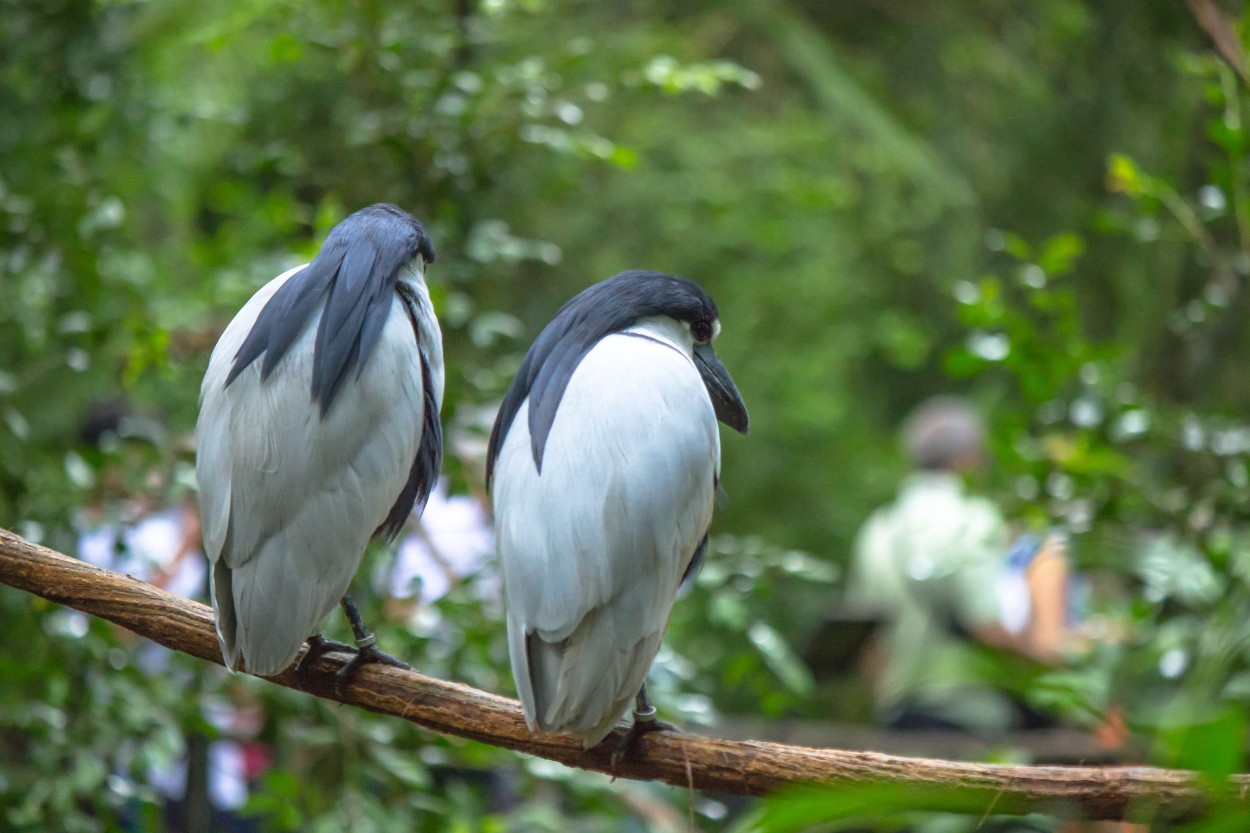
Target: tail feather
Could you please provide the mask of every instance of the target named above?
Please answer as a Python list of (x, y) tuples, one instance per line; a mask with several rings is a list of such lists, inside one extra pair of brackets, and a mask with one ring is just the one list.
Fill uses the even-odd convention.
[(237, 640), (237, 621), (235, 613), (232, 570), (222, 560), (218, 560), (213, 565), (210, 589), (212, 605), (215, 613), (216, 627), (226, 668), (232, 672), (237, 672), (240, 655)]
[(601, 608), (590, 613), (567, 639), (548, 643), (540, 633), (526, 634), (525, 641), (523, 704), (526, 700), (527, 724), (543, 731), (570, 731), (580, 736), (586, 749), (594, 746), (610, 733), (638, 692), (658, 648), (662, 632), (648, 635), (636, 641), (625, 652), (613, 648), (617, 641), (611, 614)]
[(555, 731), (559, 726), (558, 715), (553, 713), (558, 706), (557, 698), (560, 691), (560, 680), (565, 650), (565, 642), (547, 642), (537, 634), (529, 634), (526, 639), (527, 662), (532, 688), (537, 723), (544, 731)]
[(538, 712), (530, 670), (530, 661), (528, 653), (529, 636), (523, 623), (511, 616), (507, 616), (507, 632), (510, 664), (513, 670), (518, 696), (522, 704), (523, 712), (527, 727), (532, 732), (539, 732)]
[(234, 570), (232, 604), (235, 620), (231, 628), (235, 653), (249, 673), (265, 676), (276, 675), (291, 665), (308, 636), (316, 632), (337, 603), (340, 595), (324, 583), (302, 580), (290, 570), (293, 559), (276, 551), (287, 544), (277, 536), (265, 543), (255, 556)]

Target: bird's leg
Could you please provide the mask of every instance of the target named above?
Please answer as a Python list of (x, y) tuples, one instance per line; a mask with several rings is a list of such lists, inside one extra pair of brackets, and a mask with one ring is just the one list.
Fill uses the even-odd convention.
[(344, 594), (341, 605), (351, 624), (356, 640), (357, 652), (352, 659), (336, 672), (336, 694), (342, 698), (344, 688), (353, 673), (360, 665), (370, 662), (375, 662), (411, 670), (411, 666), (396, 658), (379, 650), (376, 646), (376, 637), (366, 626), (349, 594)]
[(344, 594), (340, 602), (342, 608), (347, 616), (353, 630), (356, 641), (356, 647), (361, 651), (374, 649), (376, 638), (368, 629), (349, 594)]
[(635, 700), (634, 718), (632, 726), (616, 745), (610, 759), (613, 770), (632, 750), (640, 737), (648, 733), (656, 731), (677, 731), (676, 726), (657, 719), (657, 712), (649, 699), (644, 681)]
[(327, 639), (319, 633), (308, 637), (309, 648), (306, 653), (296, 664), (293, 670), (297, 683), (302, 690), (309, 691), (308, 680), (308, 674), (316, 660), (326, 653), (333, 651), (349, 653), (354, 653), (354, 649), (350, 645)]

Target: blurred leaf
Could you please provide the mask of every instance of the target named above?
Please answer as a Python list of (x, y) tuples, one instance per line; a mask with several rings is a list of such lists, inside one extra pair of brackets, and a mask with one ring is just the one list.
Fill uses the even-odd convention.
[(781, 791), (760, 801), (759, 806), (732, 827), (733, 833), (818, 833), (852, 828), (868, 823), (888, 830), (913, 822), (912, 813), (917, 809), (967, 815), (973, 825), (992, 811), (1012, 812), (1009, 804), (997, 802), (993, 794), (983, 790), (876, 783), (824, 786), (807, 786)]
[(1073, 270), (1075, 262), (1085, 251), (1085, 244), (1083, 239), (1078, 235), (1070, 233), (1053, 236), (1044, 242), (1038, 257), (1038, 264), (1047, 275), (1057, 276), (1067, 274)]
[(810, 671), (779, 634), (765, 623), (755, 621), (748, 630), (748, 636), (779, 680), (793, 692), (802, 695), (810, 694), (814, 687), (814, 681)]
[(1197, 771), (1208, 777), (1214, 783), (1242, 770), (1246, 754), (1247, 717), (1244, 708), (1230, 707), (1221, 710), (1219, 714), (1205, 721), (1176, 726), (1163, 727), (1157, 736), (1166, 749), (1165, 760), (1167, 766)]
[(1132, 159), (1122, 154), (1113, 154), (1110, 158), (1108, 164), (1108, 179), (1107, 186), (1109, 190), (1135, 197), (1143, 194), (1143, 177)]

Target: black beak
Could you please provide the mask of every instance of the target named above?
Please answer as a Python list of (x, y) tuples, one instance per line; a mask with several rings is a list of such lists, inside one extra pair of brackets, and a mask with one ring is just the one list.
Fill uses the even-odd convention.
[(745, 404), (734, 382), (720, 359), (709, 344), (694, 346), (694, 358), (711, 400), (717, 419), (745, 436), (749, 432), (749, 419)]

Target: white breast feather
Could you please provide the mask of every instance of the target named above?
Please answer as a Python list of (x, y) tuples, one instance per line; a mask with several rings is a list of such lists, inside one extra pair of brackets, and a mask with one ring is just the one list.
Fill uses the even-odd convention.
[[(501, 448), (495, 478), (496, 535), (503, 573), (511, 659), (528, 725), (533, 729), (576, 732), (588, 748), (607, 735), (638, 691), (657, 651), (682, 577), (710, 523), (719, 464), (719, 435), (711, 402), (686, 345), (681, 348), (626, 334), (607, 336), (587, 354), (571, 378), (552, 427), (539, 476), (531, 456), (526, 404), (521, 408)], [(666, 337), (674, 331), (655, 324), (636, 330)]]

